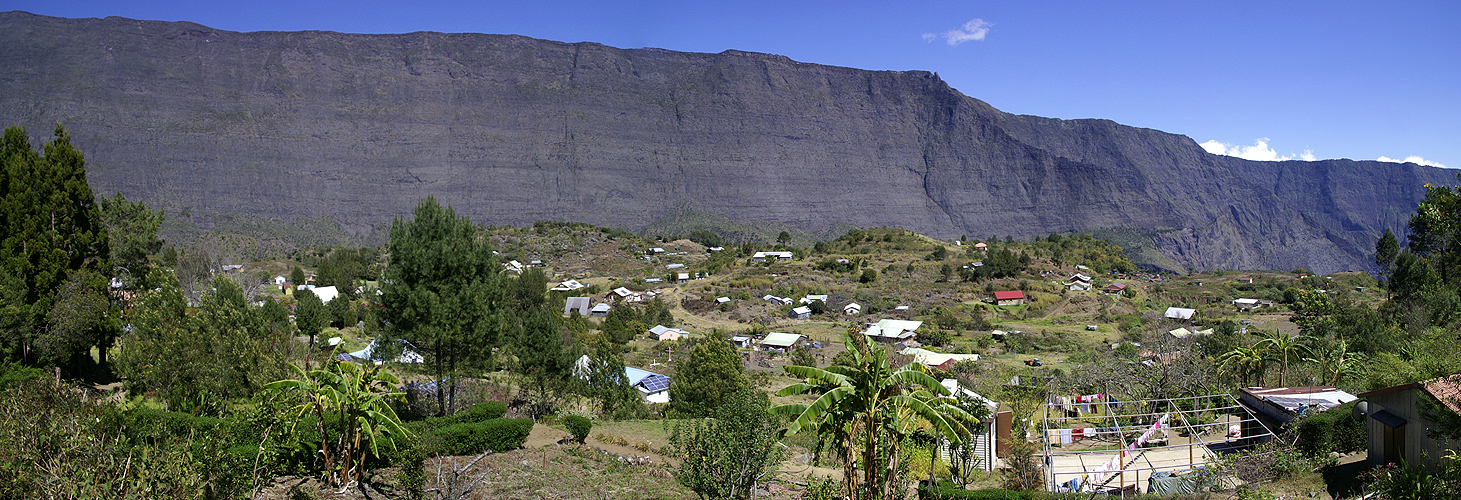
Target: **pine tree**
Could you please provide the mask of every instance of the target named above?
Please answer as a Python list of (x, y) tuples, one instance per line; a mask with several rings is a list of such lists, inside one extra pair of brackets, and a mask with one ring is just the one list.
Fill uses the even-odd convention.
[(457, 216), (449, 206), (444, 208), (431, 196), (416, 207), (413, 221), (398, 219), (391, 225), (389, 249), (390, 259), (382, 289), (383, 319), (390, 325), (388, 336), (406, 340), (423, 352), (435, 375), (446, 387), (436, 393), (441, 414), (452, 414), (458, 376), (463, 369), (484, 365), (490, 358), (491, 348), (497, 345), (504, 322), (502, 311), (507, 300), (505, 285), (490, 243), (478, 235), (476, 226), (467, 218)]
[(715, 408), (719, 407), (727, 395), (749, 385), (744, 373), (740, 357), (728, 343), (720, 340), (720, 336), (712, 335), (713, 340), (702, 342), (692, 348), (689, 357), (676, 362), (676, 374), (670, 386), (670, 413), (680, 417), (699, 417), (710, 416)]
[(101, 294), (111, 273), (108, 238), (99, 208), (86, 180), (84, 156), (71, 145), (68, 132), (58, 126), (53, 140), (45, 144), (41, 154), (32, 149), (24, 130), (19, 127), (6, 128), (0, 148), (0, 207), (0, 268), (12, 277), (13, 303), (0, 305), (20, 308), (25, 313), (6, 322), (7, 331), (1, 336), (7, 342), (0, 349), (5, 357), (34, 363), (36, 359), (30, 351), (38, 341), (58, 345), (49, 328), (46, 320), (54, 304), (56, 291), (79, 270), (89, 273), (84, 287)]

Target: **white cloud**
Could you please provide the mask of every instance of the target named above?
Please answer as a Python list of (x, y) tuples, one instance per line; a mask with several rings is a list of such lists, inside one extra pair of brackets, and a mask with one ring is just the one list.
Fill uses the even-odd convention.
[(1288, 155), (1280, 155), (1270, 147), (1268, 138), (1255, 139), (1255, 144), (1251, 146), (1240, 146), (1224, 143), (1214, 140), (1210, 140), (1200, 144), (1203, 149), (1213, 154), (1232, 156), (1255, 161), (1282, 161), (1293, 160), (1314, 161), (1318, 158), (1311, 151), (1306, 149), (1303, 153), (1296, 156)]
[(1421, 157), (1414, 155), (1405, 157), (1404, 159), (1397, 159), (1381, 156), (1376, 160), (1384, 162), (1405, 163), (1414, 163), (1425, 166), (1429, 166), (1443, 168), (1449, 168), (1445, 165), (1437, 162), (1427, 160)]
[(960, 28), (947, 31), (941, 34), (929, 33), (924, 33), (922, 36), (926, 42), (931, 42), (936, 39), (942, 37), (951, 46), (957, 46), (968, 41), (983, 41), (993, 24), (977, 18), (967, 22)]

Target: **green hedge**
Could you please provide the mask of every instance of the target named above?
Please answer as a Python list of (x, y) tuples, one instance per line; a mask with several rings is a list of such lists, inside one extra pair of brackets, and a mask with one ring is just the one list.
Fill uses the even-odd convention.
[(528, 419), (512, 419), (500, 418), (483, 422), (474, 422), (460, 423), (437, 429), (429, 436), (422, 436), (423, 442), (432, 452), (444, 455), (476, 455), (486, 451), (503, 452), (520, 448), (533, 428), (533, 421)]
[(1354, 401), (1326, 411), (1300, 419), (1293, 426), (1299, 437), (1297, 448), (1306, 455), (1314, 456), (1331, 452), (1348, 453), (1366, 449), (1368, 437), (1364, 422), (1355, 420), (1352, 416)]

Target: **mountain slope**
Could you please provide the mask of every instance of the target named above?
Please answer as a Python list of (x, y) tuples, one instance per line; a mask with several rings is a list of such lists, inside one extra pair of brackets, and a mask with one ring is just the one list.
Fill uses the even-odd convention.
[(227, 32), (198, 25), (121, 19), (60, 19), (13, 12), (0, 15), (0, 118), (40, 138), (59, 122), (88, 156), (93, 188), (212, 214), (246, 213), (277, 219), (332, 217), (354, 232), (382, 227), (430, 194), (482, 224), (523, 224), (553, 218), (635, 229), (683, 207), (745, 221), (770, 221), (813, 230), (839, 223), (898, 226), (940, 237), (1024, 236), (1096, 228), (1148, 229), (1164, 254), (1194, 268), (1312, 268), (1318, 271), (1367, 268), (1373, 241), (1384, 228), (1399, 229), (1428, 183), (1455, 183), (1453, 173), (1417, 165), (1339, 160), (1316, 162), (1253, 162), (1208, 154), (1187, 137), (1100, 120), (1060, 120), (1006, 114), (952, 89), (928, 71), (868, 71), (795, 62), (780, 56), (732, 51), (702, 54), (474, 34), (353, 35), (328, 32)]

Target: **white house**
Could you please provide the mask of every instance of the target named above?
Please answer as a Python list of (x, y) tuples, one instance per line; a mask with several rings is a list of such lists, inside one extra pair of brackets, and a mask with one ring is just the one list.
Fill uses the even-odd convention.
[(273, 283), (276, 285), (282, 285), (287, 283), (287, 278), (281, 275), (273, 277)]
[(611, 309), (610, 305), (606, 303), (599, 303), (593, 307), (590, 311), (590, 315), (600, 317), (606, 317), (608, 313)]
[(922, 321), (913, 321), (884, 319), (870, 325), (864, 334), (875, 340), (886, 342), (896, 342), (908, 340), (916, 336), (916, 331), (921, 325)]
[(980, 358), (978, 354), (954, 354), (940, 353), (919, 348), (908, 347), (898, 352), (900, 354), (914, 357), (914, 361), (931, 367), (945, 367), (946, 363), (965, 361), (976, 361)]
[(1196, 313), (1195, 309), (1173, 307), (1169, 307), (1164, 314), (1164, 318), (1186, 321), (1191, 321)]
[(822, 294), (815, 294), (813, 295), (807, 295), (800, 299), (800, 303), (808, 305), (815, 301), (821, 301), (825, 304), (828, 300), (828, 295)]
[(752, 260), (758, 262), (762, 262), (769, 259), (780, 260), (791, 260), (793, 257), (793, 252), (787, 251), (776, 251), (766, 252), (755, 252), (752, 256)]
[(317, 287), (310, 289), (314, 294), (319, 297), (322, 302), (327, 303), (339, 296), (339, 292), (335, 286), (330, 286), (326, 287)]
[(571, 279), (570, 280), (564, 281), (558, 286), (551, 289), (553, 291), (571, 291), (586, 287), (586, 285)]
[(715, 299), (715, 303), (718, 304), (722, 304), (730, 302), (731, 298), (730, 300), (728, 297), (719, 297)]
[(619, 287), (611, 291), (620, 298), (627, 298), (633, 295), (632, 291), (624, 287)]
[(857, 315), (861, 313), (862, 307), (861, 305), (854, 302), (846, 305), (843, 309), (846, 315)]
[(1254, 309), (1260, 307), (1260, 299), (1240, 298), (1231, 301), (1231, 304), (1242, 310)]
[[(626, 366), (623, 373), (629, 384), (639, 392), (646, 403), (668, 403), (670, 399), (668, 389), (671, 381), (671, 377), (640, 369)], [(581, 379), (588, 380), (593, 359), (586, 355), (582, 355), (575, 364), (574, 373)]]
[[(413, 345), (403, 340), (398, 340), (402, 345), (402, 350), (401, 354), (391, 361), (397, 363), (419, 364), (424, 362), (424, 357), (412, 349)], [(358, 351), (348, 353), (349, 356), (355, 359), (372, 361), (377, 365), (382, 364), (387, 360), (379, 359), (375, 359), (374, 351), (377, 347), (377, 343), (374, 339), (368, 346)]]
[(787, 316), (792, 319), (805, 319), (809, 318), (812, 312), (809, 306), (802, 306), (792, 309)]
[(752, 344), (754, 339), (750, 337), (740, 336), (734, 336), (729, 339), (732, 345), (738, 348), (750, 348)]
[[(1008, 428), (1012, 413), (1008, 412), (998, 412), (998, 403), (983, 397), (976, 393), (961, 387), (955, 379), (945, 379), (940, 383), (955, 396), (962, 396), (974, 399), (983, 403), (989, 410), (990, 416), (982, 421), (977, 427), (969, 426), (974, 449), (980, 468), (987, 471), (993, 470), (998, 462), (998, 438), (1009, 439)], [(947, 444), (942, 444), (940, 448), (940, 457), (946, 461), (950, 459), (948, 452)], [(1001, 420), (1006, 423), (1002, 425), (996, 425)]]

